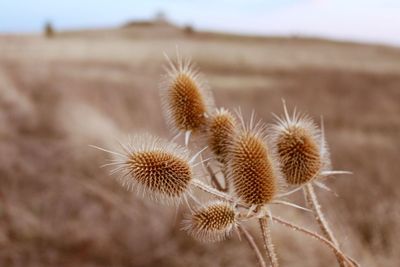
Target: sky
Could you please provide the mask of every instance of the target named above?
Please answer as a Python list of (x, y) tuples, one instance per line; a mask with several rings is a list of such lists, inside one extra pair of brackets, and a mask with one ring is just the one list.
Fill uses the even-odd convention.
[(170, 20), (180, 25), (192, 24), (196, 29), (203, 30), (225, 31), (236, 33), (264, 35), (298, 35), (387, 44), (400, 46), (400, 0), (190, 0), (89, 0), (0, 0), (0, 33), (40, 32), (46, 21), (51, 21), (57, 29), (71, 29), (109, 27), (118, 26), (129, 20), (152, 18), (159, 11), (164, 11)]

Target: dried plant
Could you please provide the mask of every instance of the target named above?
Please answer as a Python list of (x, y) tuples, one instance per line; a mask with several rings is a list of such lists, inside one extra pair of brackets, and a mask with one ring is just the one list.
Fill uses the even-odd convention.
[(177, 60), (175, 63), (166, 56), (169, 64), (166, 68), (166, 73), (160, 85), (160, 93), (164, 115), (167, 123), (172, 131), (177, 134), (185, 133), (185, 143), (187, 146), (191, 134), (203, 133), (206, 129), (207, 119), (207, 115), (211, 110), (213, 106), (213, 99), (207, 84), (201, 79), (201, 75), (195, 68), (189, 59), (181, 59), (177, 52)]
[[(334, 236), (323, 214), (321, 209), (313, 187), (313, 183), (320, 187), (330, 190), (325, 185), (317, 181), (317, 179), (328, 175), (348, 172), (330, 171), (330, 165), (329, 154), (324, 134), (323, 123), (321, 119), (321, 130), (308, 116), (294, 112), (292, 116), (289, 115), (284, 101), (284, 116), (281, 118), (276, 115), (277, 121), (271, 128), (272, 143), (276, 146), (276, 150), (279, 158), (280, 167), (288, 185), (299, 186), (303, 189), (307, 205), (312, 210), (317, 221), (324, 236), (336, 246), (339, 246), (337, 239)], [(344, 260), (336, 254), (340, 266), (346, 266)]]
[[(193, 68), (189, 60), (184, 60), (178, 55), (175, 62), (168, 58), (167, 73), (160, 85), (161, 97), (164, 115), (172, 133), (176, 135), (173, 140), (184, 133), (184, 146), (148, 135), (136, 135), (127, 144), (121, 143), (119, 152), (95, 147), (109, 153), (113, 158), (103, 166), (113, 166), (111, 174), (119, 174), (118, 179), (125, 188), (130, 189), (136, 188), (139, 195), (147, 196), (162, 203), (186, 204), (190, 212), (182, 223), (182, 228), (199, 241), (206, 242), (221, 241), (230, 237), (235, 230), (245, 238), (256, 256), (260, 266), (266, 266), (265, 260), (253, 237), (245, 227), (245, 221), (258, 220), (267, 258), (272, 267), (279, 266), (278, 259), (272, 240), (270, 228), (272, 221), (316, 239), (333, 251), (340, 266), (359, 266), (356, 262), (342, 252), (323, 215), (312, 184), (325, 189), (329, 189), (319, 180), (324, 177), (345, 172), (330, 170), (329, 156), (322, 123), (320, 128), (307, 116), (294, 113), (290, 117), (284, 102), (284, 117), (277, 117), (277, 122), (267, 127), (262, 121), (255, 122), (254, 111), (247, 123), (239, 110), (235, 116), (226, 109), (213, 110), (213, 99), (207, 85)], [(321, 235), (272, 215), (270, 208), (271, 203), (305, 209), (297, 205), (280, 199), (303, 188), (309, 208), (313, 211), (322, 231)], [(192, 154), (189, 149), (191, 133), (194, 139), (202, 139), (207, 141), (208, 147)], [(204, 204), (199, 202), (193, 192), (194, 187), (208, 193), (210, 201)], [(208, 148), (213, 156), (206, 160), (199, 156)], [(206, 165), (200, 173), (194, 167), (198, 164)], [(202, 181), (198, 177), (210, 177)], [(232, 190), (228, 190), (227, 184), (231, 184)], [(225, 182), (225, 188), (221, 184), (221, 180)], [(193, 210), (191, 205), (197, 205)], [(211, 184), (206, 183), (211, 180)]]
[(208, 134), (208, 142), (210, 149), (213, 153), (215, 155), (215, 159), (222, 165), (222, 168), (226, 168), (227, 162), (228, 164), (229, 147), (232, 141), (235, 136), (236, 120), (232, 114), (227, 110), (222, 108), (217, 110), (209, 119)]
[(278, 172), (274, 166), (271, 154), (267, 148), (265, 131), (263, 125), (259, 123), (253, 127), (252, 123), (247, 126), (242, 124), (242, 129), (238, 130), (229, 147), (228, 167), (229, 171), (228, 178), (232, 181), (237, 197), (245, 203), (249, 205), (261, 205), (270, 203), (276, 197), (278, 190)]
[(231, 235), (232, 231), (236, 228), (237, 224), (237, 212), (232, 204), (228, 202), (214, 201), (199, 208), (186, 218), (183, 222), (183, 229), (187, 231), (191, 235), (195, 238), (201, 241), (210, 242), (221, 241), (225, 239)]
[(186, 148), (165, 140), (160, 139), (147, 134), (135, 136), (129, 140), (128, 144), (120, 144), (121, 148), (120, 152), (101, 149), (115, 157), (103, 166), (115, 166), (111, 173), (112, 174), (120, 173), (118, 179), (123, 186), (130, 190), (135, 189), (139, 195), (163, 202), (175, 202), (180, 200), (188, 191), (190, 183), (194, 176), (192, 162), (189, 157), (189, 152)]

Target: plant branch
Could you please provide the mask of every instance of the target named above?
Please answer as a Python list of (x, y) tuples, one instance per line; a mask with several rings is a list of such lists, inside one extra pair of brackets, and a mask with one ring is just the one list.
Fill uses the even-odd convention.
[[(304, 193), (306, 199), (307, 205), (313, 212), (316, 220), (322, 232), (322, 234), (338, 248), (339, 248), (339, 244), (332, 231), (330, 228), (328, 223), (322, 211), (316, 195), (312, 184), (310, 183), (309, 183), (303, 187)], [(346, 267), (346, 265), (341, 257), (340, 257), (335, 253), (338, 262), (340, 267)]]
[(312, 184), (308, 183), (303, 189), (304, 191), (307, 204), (310, 209), (313, 210), (315, 217), (322, 231), (324, 236), (334, 244), (338, 247), (338, 242), (334, 236), (327, 222), (323, 213), (322, 212), (321, 207), (319, 203)]
[[(324, 237), (318, 234), (299, 226), (293, 224), (277, 217), (267, 214), (264, 215), (268, 217), (274, 221), (292, 229), (300, 232), (310, 236), (318, 240), (329, 247), (339, 258), (347, 262), (351, 266), (359, 267), (359, 265), (353, 260), (345, 256), (336, 246), (336, 245)], [(219, 198), (223, 199), (232, 203), (236, 203), (235, 199), (225, 193), (219, 191), (215, 189), (210, 187), (202, 182), (196, 179), (192, 180), (192, 185), (202, 190)], [(237, 203), (242, 207), (247, 209), (249, 208), (246, 204)]]
[(243, 226), (239, 225), (238, 228), (245, 238), (254, 252), (256, 256), (260, 267), (267, 267), (267, 266), (259, 248), (255, 242), (253, 237)]
[(191, 183), (192, 185), (201, 190), (208, 193), (213, 195), (219, 198), (221, 198), (230, 202), (231, 202), (235, 203), (235, 199), (227, 194), (216, 189), (211, 187), (203, 182), (199, 180), (195, 179), (193, 179)]
[(299, 226), (286, 221), (278, 217), (275, 216), (265, 215), (270, 217), (274, 221), (292, 229), (293, 230), (298, 231), (305, 234), (310, 236), (318, 240), (329, 247), (343, 262), (347, 262), (350, 266), (358, 267), (359, 266), (354, 260), (350, 259), (337, 248), (335, 244), (323, 237), (318, 234)]
[(265, 250), (270, 262), (272, 267), (277, 267), (279, 266), (274, 246), (272, 241), (270, 229), (268, 220), (270, 220), (266, 217), (263, 217), (259, 219), (260, 226), (262, 234), (264, 245)]
[(215, 174), (210, 165), (207, 164), (206, 168), (210, 176), (212, 182), (219, 191), (225, 192), (224, 188), (222, 186), (218, 180)]

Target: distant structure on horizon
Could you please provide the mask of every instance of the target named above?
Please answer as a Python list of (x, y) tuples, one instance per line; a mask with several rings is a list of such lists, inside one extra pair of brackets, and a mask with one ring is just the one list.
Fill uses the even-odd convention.
[(152, 31), (157, 30), (159, 31), (159, 36), (165, 35), (168, 36), (179, 34), (192, 35), (196, 32), (194, 28), (190, 23), (182, 27), (179, 26), (170, 21), (164, 11), (158, 11), (151, 19), (145, 20), (132, 20), (122, 25), (122, 29), (133, 29), (137, 30), (141, 29), (142, 33), (138, 35), (143, 36), (144, 32), (148, 32), (151, 28)]
[(55, 33), (54, 27), (53, 26), (51, 22), (49, 21), (47, 22), (46, 22), (44, 26), (44, 30), (43, 31), (46, 38), (50, 38), (54, 37)]
[(152, 19), (146, 20), (133, 20), (129, 21), (123, 25), (124, 28), (128, 27), (137, 26), (171, 26), (176, 27), (174, 24), (169, 21), (167, 15), (162, 11), (158, 11), (154, 16)]

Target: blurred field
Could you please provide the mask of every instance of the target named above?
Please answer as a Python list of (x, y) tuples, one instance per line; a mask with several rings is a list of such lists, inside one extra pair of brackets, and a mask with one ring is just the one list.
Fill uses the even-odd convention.
[[(169, 135), (162, 117), (157, 89), (164, 62), (163, 52), (173, 56), (177, 44), (182, 54), (191, 56), (205, 75), (213, 89), (217, 105), (232, 108), (239, 106), (248, 114), (253, 108), (267, 123), (273, 120), (271, 113), (282, 113), (281, 98), (285, 98), (289, 105), (309, 113), (316, 119), (323, 114), (334, 168), (353, 171), (354, 175), (337, 177), (326, 182), (339, 196), (323, 191), (318, 191), (328, 217), (344, 249), (364, 266), (400, 266), (400, 213), (399, 209), (400, 137), (400, 49), (380, 46), (343, 43), (312, 39), (243, 37), (205, 33), (184, 33), (175, 27), (159, 28), (132, 27), (116, 30), (86, 31), (63, 33), (50, 40), (40, 36), (0, 36), (0, 266), (251, 266), (255, 264), (252, 252), (236, 236), (224, 243), (208, 245), (197, 243), (178, 229), (183, 210), (163, 207), (141, 200), (118, 186), (114, 179), (108, 176), (107, 170), (99, 168), (105, 158), (104, 154), (87, 146), (93, 144), (111, 148), (116, 145), (115, 139), (139, 131), (146, 130), (165, 137)], [(328, 250), (315, 241), (274, 224), (273, 233), (282, 266), (335, 266), (335, 260)], [(316, 227), (308, 214), (287, 207), (273, 212), (310, 228)], [(303, 205), (302, 195), (298, 193), (292, 199)]]

